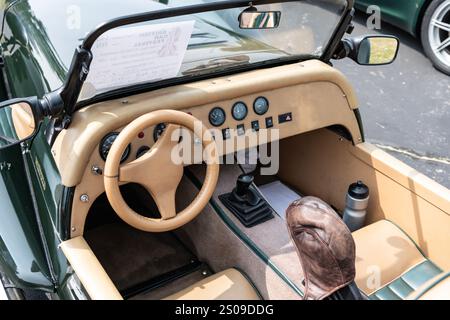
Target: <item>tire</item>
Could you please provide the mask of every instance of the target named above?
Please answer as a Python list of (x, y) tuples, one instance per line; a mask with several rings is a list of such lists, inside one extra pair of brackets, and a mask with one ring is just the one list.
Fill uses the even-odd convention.
[(435, 68), (450, 76), (450, 0), (433, 0), (425, 12), (422, 20), (421, 31), (421, 39), (424, 50), (426, 54), (433, 64)]

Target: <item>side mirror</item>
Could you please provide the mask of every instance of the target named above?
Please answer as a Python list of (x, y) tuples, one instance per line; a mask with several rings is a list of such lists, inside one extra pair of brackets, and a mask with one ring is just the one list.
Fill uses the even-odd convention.
[(273, 29), (278, 27), (280, 23), (281, 17), (281, 11), (256, 11), (256, 8), (252, 7), (245, 10), (239, 15), (239, 27), (242, 29)]
[(357, 63), (361, 65), (385, 65), (390, 64), (396, 59), (399, 48), (399, 39), (393, 36), (376, 35), (374, 36), (366, 36), (358, 38), (344, 39), (343, 42), (344, 56), (342, 57), (349, 57)]
[(5, 148), (22, 142), (31, 138), (36, 134), (40, 121), (40, 117), (37, 111), (39, 102), (36, 98), (30, 98), (26, 99), (18, 99), (10, 100), (0, 104), (0, 150)]

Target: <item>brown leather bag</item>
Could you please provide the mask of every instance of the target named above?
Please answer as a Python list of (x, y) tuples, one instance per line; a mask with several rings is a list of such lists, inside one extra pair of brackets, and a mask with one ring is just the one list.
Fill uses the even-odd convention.
[(355, 244), (351, 233), (343, 221), (331, 207), (323, 201), (314, 197), (305, 197), (292, 203), (286, 211), (286, 217), (288, 229), (295, 246), (302, 265), (305, 281), (305, 294), (304, 299), (312, 300), (323, 299), (340, 289), (352, 283), (355, 277)]

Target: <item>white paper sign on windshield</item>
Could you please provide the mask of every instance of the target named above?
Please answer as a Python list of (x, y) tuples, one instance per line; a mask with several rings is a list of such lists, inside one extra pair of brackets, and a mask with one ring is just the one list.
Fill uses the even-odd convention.
[[(144, 25), (110, 30), (99, 38), (92, 47), (93, 59), (88, 77), (85, 82), (85, 96), (94, 94), (109, 89), (140, 83), (172, 78), (177, 76), (181, 67), (193, 29), (195, 21), (186, 21), (151, 25)], [(87, 93), (86, 91), (95, 91)]]

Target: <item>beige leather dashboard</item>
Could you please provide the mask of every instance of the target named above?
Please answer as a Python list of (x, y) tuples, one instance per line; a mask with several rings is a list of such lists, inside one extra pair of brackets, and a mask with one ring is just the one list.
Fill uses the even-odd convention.
[[(267, 119), (272, 118), (273, 129), (279, 129), (278, 136), (269, 135), (269, 141), (288, 137), (320, 128), (338, 124), (346, 127), (352, 136), (355, 143), (361, 142), (361, 134), (353, 110), (357, 108), (357, 101), (351, 85), (339, 71), (319, 61), (313, 61), (243, 73), (236, 75), (167, 88), (133, 96), (127, 98), (99, 103), (80, 110), (74, 114), (72, 125), (58, 136), (52, 149), (64, 185), (68, 187), (76, 187), (72, 213), (72, 237), (82, 235), (86, 216), (93, 201), (104, 192), (103, 177), (93, 172), (92, 167), (103, 168), (104, 162), (99, 153), (99, 145), (103, 138), (111, 132), (117, 132), (140, 115), (159, 109), (176, 109), (189, 112), (210, 128), (214, 128), (209, 121), (209, 114), (213, 108), (219, 107), (225, 112), (226, 118), (224, 123), (216, 128), (215, 136), (220, 155), (267, 141), (264, 130), (251, 130), (257, 120), (259, 129), (267, 128)], [(154, 143), (153, 134), (154, 128), (149, 128), (131, 143), (130, 154), (126, 161), (133, 161), (136, 157), (136, 153), (142, 146), (149, 147)], [(246, 117), (240, 121), (233, 119), (232, 108), (237, 102), (244, 102), (248, 110)], [(269, 103), (269, 110), (263, 115), (256, 114), (252, 105), (258, 97), (265, 97)], [(237, 131), (230, 130), (230, 136), (224, 139), (227, 129), (239, 129), (245, 129), (246, 134), (240, 137)], [(80, 200), (83, 195), (87, 196), (89, 201), (84, 202)], [(238, 143), (245, 138), (247, 143)]]

